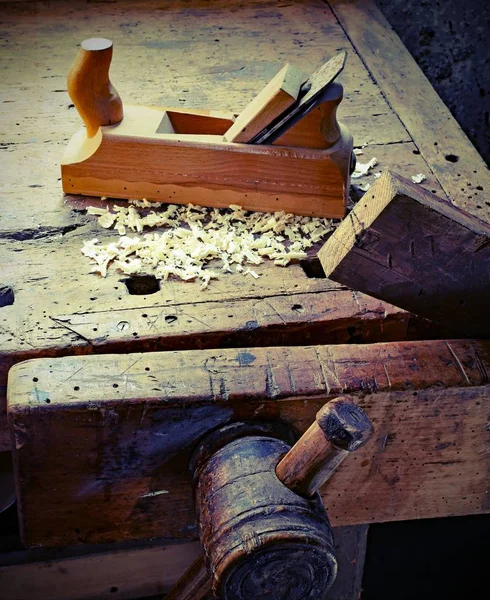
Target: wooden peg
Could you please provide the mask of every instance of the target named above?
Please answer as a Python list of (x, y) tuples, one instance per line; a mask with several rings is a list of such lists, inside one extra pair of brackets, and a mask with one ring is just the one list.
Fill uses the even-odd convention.
[(276, 468), (276, 474), (283, 484), (296, 493), (305, 497), (312, 497), (334, 472), (339, 465), (350, 453), (364, 444), (371, 436), (373, 432), (373, 426), (369, 418), (364, 411), (349, 399), (345, 397), (340, 397), (325, 404), (316, 415), (316, 420), (278, 464)]
[(266, 127), (270, 125), (273, 120), (294, 104), (297, 99), (304, 79), (300, 71), (287, 63), (281, 70), (244, 109), (224, 136), (224, 141), (246, 143)]
[[(252, 429), (242, 440), (237, 433), (244, 424), (229, 425), (209, 435), (194, 456), (191, 469), (196, 483), (196, 503), (200, 524), (201, 538), (208, 560), (214, 593), (223, 588), (234, 591), (225, 596), (239, 599), (253, 597), (260, 586), (275, 586), (275, 598), (316, 598), (320, 589), (328, 588), (335, 577), (337, 565), (329, 547), (330, 526), (324, 509), (315, 494), (349, 453), (363, 445), (373, 434), (373, 425), (364, 411), (346, 397), (340, 397), (327, 403), (317, 414), (315, 422), (287, 453), (279, 460), (282, 448), (289, 448), (289, 444), (261, 436), (252, 437), (259, 432)], [(289, 585), (283, 576), (279, 574), (277, 583), (271, 583), (277, 574), (278, 566), (273, 554), (267, 558), (266, 546), (284, 545), (290, 549), (297, 543), (294, 532), (302, 528), (304, 538), (310, 535), (308, 544), (322, 549), (320, 576), (318, 571), (313, 576), (312, 565), (318, 558), (314, 553), (309, 559), (307, 588), (318, 586), (315, 593), (303, 595), (303, 589), (289, 595)], [(202, 600), (208, 592), (206, 561), (201, 555), (170, 591), (169, 600)], [(283, 555), (281, 568), (284, 572), (297, 570), (298, 581), (305, 579), (300, 558), (305, 551), (302, 546), (298, 555)], [(287, 505), (289, 512), (285, 520), (275, 521), (278, 507)], [(237, 484), (253, 474), (256, 482), (251, 488)], [(250, 532), (249, 516), (253, 514), (253, 542), (244, 541)], [(267, 497), (269, 505), (265, 513), (257, 495)], [(242, 464), (244, 471), (239, 473), (233, 468), (237, 464)], [(314, 525), (310, 531), (308, 517), (314, 515)], [(266, 444), (277, 445), (279, 449), (269, 450)], [(274, 478), (268, 467), (276, 465)], [(269, 541), (262, 546), (260, 540), (267, 537)], [(242, 595), (244, 589), (252, 592), (247, 595)], [(212, 489), (212, 500), (206, 501)], [(289, 524), (291, 531), (284, 527), (284, 522)]]
[(109, 70), (113, 53), (113, 45), (111, 41), (103, 38), (91, 38), (82, 42), (79, 52), (68, 74), (67, 83), (68, 93), (85, 125), (88, 138), (94, 137), (101, 125), (112, 125), (120, 122), (123, 118), (123, 107), (121, 99), (109, 78)]

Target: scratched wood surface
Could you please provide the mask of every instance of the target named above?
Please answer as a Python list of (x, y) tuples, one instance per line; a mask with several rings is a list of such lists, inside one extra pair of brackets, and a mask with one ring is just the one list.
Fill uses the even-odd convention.
[[(81, 123), (66, 93), (66, 75), (83, 38), (105, 35), (114, 41), (115, 49), (111, 78), (125, 103), (219, 109), (239, 113), (287, 60), (308, 74), (341, 49), (348, 52), (347, 66), (340, 79), (346, 93), (338, 114), (354, 135), (355, 145), (363, 148), (362, 162), (376, 156), (380, 169), (386, 166), (407, 175), (423, 172), (428, 176), (424, 185), (444, 196), (444, 191), (418, 149), (416, 138), (403, 126), (327, 4), (319, 0), (282, 3), (276, 0), (246, 2), (218, 0), (212, 2), (173, 0), (162, 4), (156, 0), (104, 2), (54, 0), (50, 2), (2, 2), (1, 29), (2, 44), (0, 123), (3, 158), (0, 239), (0, 449), (9, 449), (5, 409), (5, 387), (9, 366), (26, 358), (110, 351), (260, 345), (275, 343), (323, 343), (404, 339), (411, 322), (407, 313), (344, 289), (329, 280), (307, 276), (300, 264), (283, 269), (266, 263), (258, 268), (260, 280), (229, 274), (202, 292), (198, 283), (170, 281), (151, 295), (131, 295), (118, 272), (110, 271), (106, 280), (89, 273), (89, 262), (79, 253), (84, 240), (98, 236), (102, 241), (110, 237), (85, 210), (90, 201), (61, 194), (59, 163), (65, 144)], [(363, 192), (353, 187), (352, 196), (358, 198)], [(374, 174), (365, 179), (373, 183)]]
[(207, 430), (233, 419), (284, 419), (301, 432), (307, 429), (326, 400), (341, 394), (353, 394), (375, 424), (374, 438), (341, 465), (322, 491), (333, 526), (488, 512), (488, 457), (490, 439), (488, 420), (490, 341), (438, 340), (428, 341), (298, 347), (213, 350), (93, 356), (78, 356), (28, 361), (14, 366), (9, 375), (9, 415), (13, 436), (22, 538), (29, 545), (60, 545), (158, 537), (196, 537), (191, 487), (187, 471), (190, 451)]

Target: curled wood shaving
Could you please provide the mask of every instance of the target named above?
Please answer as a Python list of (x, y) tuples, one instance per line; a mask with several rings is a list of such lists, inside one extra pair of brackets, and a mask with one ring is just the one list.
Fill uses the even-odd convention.
[(411, 177), (412, 181), (417, 184), (420, 184), (426, 180), (428, 178), (422, 173), (418, 173), (420, 174), (412, 175)]
[(368, 163), (363, 163), (357, 162), (355, 170), (352, 174), (351, 177), (354, 179), (362, 177), (368, 175), (370, 170), (378, 164), (378, 160), (376, 158), (372, 158)]
[[(243, 265), (259, 265), (266, 259), (272, 260), (276, 265), (285, 266), (293, 260), (297, 261), (307, 257), (306, 250), (319, 241), (334, 228), (333, 222), (327, 219), (296, 216), (282, 212), (270, 213), (250, 213), (235, 204), (226, 210), (215, 209), (196, 206), (165, 205), (144, 201), (131, 201), (127, 206), (113, 206), (113, 210), (89, 207), (87, 212), (98, 217), (98, 223), (101, 227), (117, 231), (120, 235), (119, 239), (103, 245), (97, 239), (86, 241), (82, 248), (82, 253), (91, 259), (93, 264), (92, 271), (106, 277), (110, 265), (128, 275), (147, 274), (166, 281), (172, 275), (185, 281), (199, 279), (203, 288), (207, 287), (211, 279), (217, 279), (221, 273), (241, 273), (258, 279), (259, 274)], [(158, 227), (158, 231), (143, 233), (143, 231)], [(215, 261), (217, 266), (209, 267), (210, 261)], [(134, 232), (141, 235), (132, 236), (129, 232)]]

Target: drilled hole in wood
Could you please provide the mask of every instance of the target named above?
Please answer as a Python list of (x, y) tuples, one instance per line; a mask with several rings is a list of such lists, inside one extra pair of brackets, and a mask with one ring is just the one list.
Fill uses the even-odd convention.
[(9, 306), (14, 304), (15, 296), (13, 290), (10, 286), (0, 285), (0, 308), (2, 307)]
[(292, 310), (298, 313), (303, 313), (305, 310), (303, 306), (299, 304), (295, 304), (292, 306)]
[(160, 281), (153, 276), (147, 275), (149, 276), (133, 276), (122, 280), (126, 287), (130, 295), (150, 295), (155, 293), (160, 290)]
[(165, 317), (165, 321), (170, 324), (175, 322), (176, 320), (177, 322), (178, 317), (174, 315), (169, 315)]
[(459, 160), (459, 156), (453, 154), (449, 154), (445, 156), (445, 158), (446, 160), (452, 163), (457, 163)]
[(316, 257), (305, 259), (300, 261), (300, 266), (308, 278), (326, 278), (325, 273), (319, 259)]

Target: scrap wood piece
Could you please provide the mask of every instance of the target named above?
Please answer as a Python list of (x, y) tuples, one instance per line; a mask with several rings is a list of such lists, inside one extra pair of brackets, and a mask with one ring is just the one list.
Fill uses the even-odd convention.
[(420, 342), (208, 350), (111, 355), (76, 356), (33, 360), (16, 365), (9, 371), (9, 414), (19, 498), (19, 516), (26, 545), (64, 545), (159, 537), (197, 537), (188, 464), (190, 450), (207, 431), (229, 421), (245, 419), (280, 419), (305, 432), (324, 402), (341, 394), (351, 394), (375, 424), (376, 435), (334, 474), (335, 481), (322, 491), (333, 526), (396, 520), (488, 512), (487, 496), (488, 416), (490, 341), (439, 340)]
[(276, 75), (247, 106), (236, 119), (234, 123), (226, 132), (224, 136), (224, 141), (246, 143), (267, 126), (287, 109), (294, 104), (298, 97), (302, 83), (305, 79), (300, 71), (290, 64), (286, 64)]
[(318, 105), (322, 98), (328, 87), (340, 73), (344, 67), (347, 55), (346, 51), (337, 54), (313, 74), (302, 86), (304, 93), (293, 107), (277, 119), (252, 139), (251, 143), (258, 144), (271, 143), (275, 141), (282, 135), (300, 119), (306, 115)]
[(385, 172), (345, 219), (319, 252), (319, 257), (326, 275), (333, 280), (447, 326), (470, 336), (485, 337), (490, 335), (490, 225), (439, 198), (415, 184), (392, 172)]

